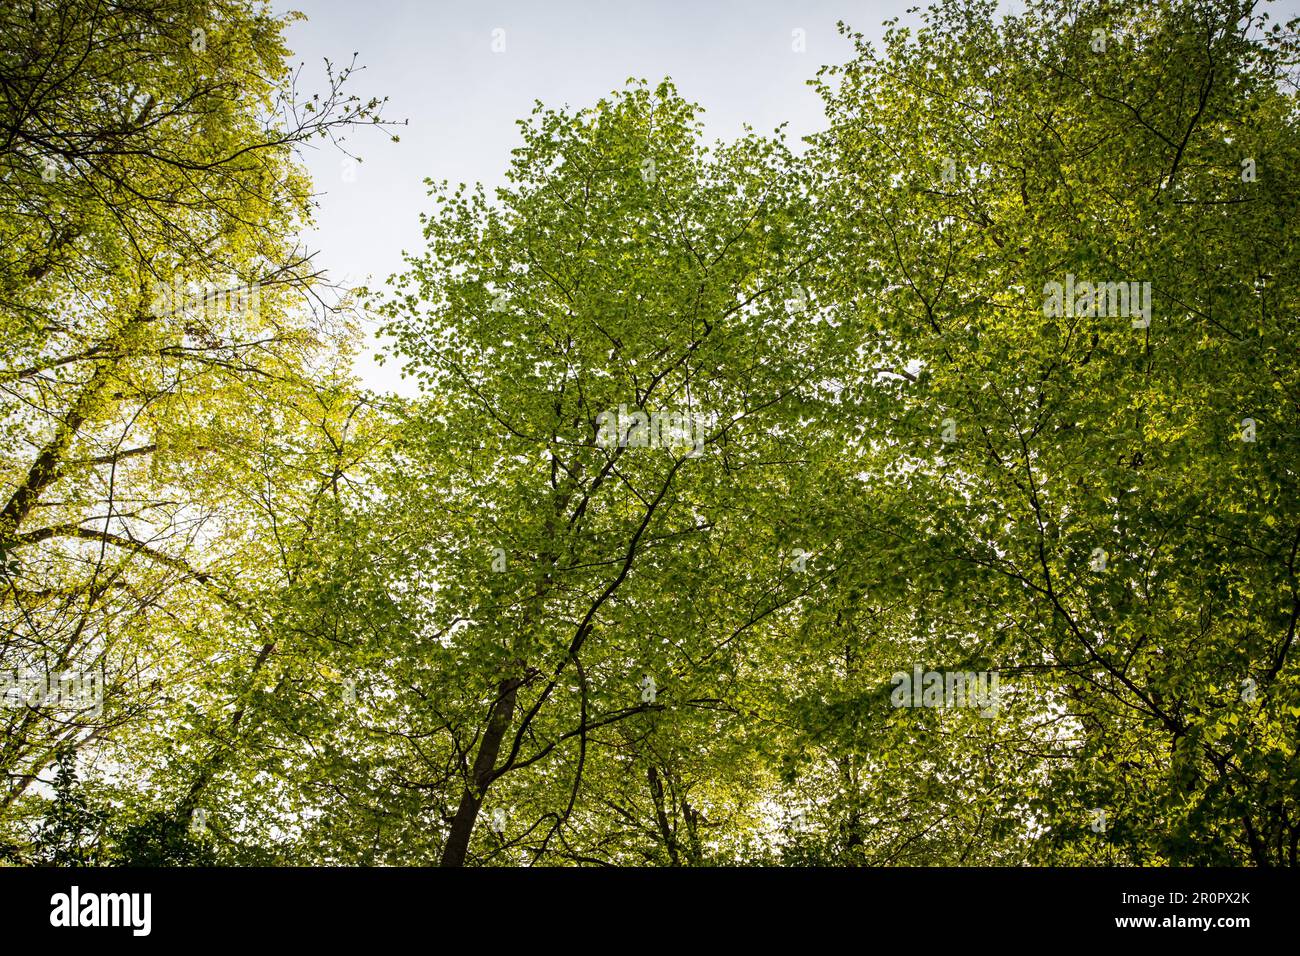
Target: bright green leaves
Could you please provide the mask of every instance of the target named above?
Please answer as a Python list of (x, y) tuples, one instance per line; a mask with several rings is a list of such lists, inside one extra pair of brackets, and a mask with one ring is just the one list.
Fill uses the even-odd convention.
[[(118, 77), (100, 110), (93, 81), (39, 94), (58, 122), (104, 140), (95, 160), (19, 121), (0, 201), (7, 210), (0, 266), (13, 398), (4, 409), (9, 485), (29, 488), (8, 513), (5, 586), (37, 603), (4, 608), (30, 649), (49, 639), (116, 674), (109, 753), (130, 758), (131, 832), (175, 843), (175, 823), (201, 807), (240, 861), (429, 863), (444, 856), (481, 863), (1222, 864), (1295, 862), (1299, 530), (1296, 230), (1300, 149), (1286, 74), (1295, 42), (1236, 11), (1191, 4), (1038, 3), (999, 21), (992, 3), (949, 0), (818, 77), (828, 125), (798, 156), (776, 135), (705, 145), (698, 110), (671, 86), (634, 83), (583, 110), (535, 109), (498, 191), (431, 183), (421, 248), (370, 301), (423, 394), (412, 402), (358, 394), (347, 374), (349, 330), (304, 321), (293, 300), (308, 278), (291, 236), (311, 210), (291, 146), (329, 126), (316, 100), (288, 137), (265, 117), (280, 104), (281, 24), (232, 4), (171, 3), (143, 58), (115, 69), (111, 42), (93, 49), (86, 75)], [(916, 669), (1001, 677), (996, 709), (894, 700), (893, 675)], [(151, 308), (154, 281), (202, 284), (263, 281), (255, 315)], [(4, 756), (16, 776), (52, 758), (51, 737), (20, 726)], [(94, 39), (105, 24), (37, 6), (41, 34)], [(51, 146), (82, 178), (40, 175)], [(346, 100), (340, 122), (372, 121), (375, 105)], [(6, 20), (6, 38), (38, 28)]]
[[(873, 301), (865, 331), (922, 370), (873, 429), (911, 463), (884, 501), (862, 508), (875, 525), (912, 526), (915, 544), (899, 554), (912, 584), (913, 654), (933, 660), (969, 635), (999, 634), (996, 661), (1020, 692), (1046, 703), (1068, 694), (1070, 716), (1041, 747), (1066, 759), (1001, 782), (1000, 793), (1031, 795), (1061, 859), (1218, 860), (1227, 839), (1232, 859), (1262, 863), (1274, 852), (1242, 826), (1243, 805), (1255, 828), (1284, 833), (1292, 810), (1269, 795), (1274, 783), (1234, 701), (1247, 678), (1285, 712), (1295, 694), (1287, 673), (1294, 591), (1296, 409), (1294, 376), (1270, 358), (1294, 348), (1294, 288), (1274, 271), (1278, 250), (1290, 249), (1294, 184), (1274, 167), (1272, 189), (1241, 173), (1253, 152), (1287, 153), (1296, 146), (1289, 123), (1260, 121), (1286, 112), (1276, 79), (1286, 54), (1226, 15), (1179, 3), (1140, 14), (1098, 4), (1076, 9), (1046, 2), (995, 26), (991, 9), (949, 3), (929, 12), (923, 31), (888, 33), (884, 56), (865, 49), (823, 87), (833, 129), (819, 141), (843, 258), (861, 265), (845, 274), (842, 297)], [(1098, 309), (1049, 309), (1046, 293), (1050, 283), (1150, 283), (1152, 310), (1109, 297)], [(1108, 810), (1113, 827), (1095, 832), (1082, 823), (1091, 810)], [(858, 554), (894, 543), (876, 530), (859, 538)], [(881, 570), (864, 559), (845, 571), (869, 579)], [(1200, 832), (1175, 821), (1195, 805)]]

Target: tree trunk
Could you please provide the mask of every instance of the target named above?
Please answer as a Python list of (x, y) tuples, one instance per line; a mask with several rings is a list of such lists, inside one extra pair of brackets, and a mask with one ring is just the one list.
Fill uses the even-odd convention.
[(14, 535), (33, 509), (44, 491), (62, 476), (66, 456), (86, 421), (92, 416), (107, 386), (110, 376), (151, 318), (146, 312), (128, 320), (120, 332), (95, 347), (90, 354), (103, 353), (107, 356), (97, 362), (92, 373), (80, 390), (65, 415), (61, 417), (52, 437), (36, 458), (27, 475), (0, 512), (0, 541), (6, 535)]
[(655, 765), (652, 763), (647, 766), (647, 779), (654, 807), (657, 824), (672, 866), (679, 866), (680, 862), (675, 834), (668, 819), (665, 806), (663, 788)]
[(440, 864), (443, 868), (463, 866), (474, 826), (494, 770), (502, 741), (512, 721), (519, 680), (512, 678), (501, 682), (498, 687), (498, 696), (489, 713), (488, 723), (476, 754), (471, 779), (463, 794), (446, 842)]
[(15, 533), (30, 513), (45, 489), (61, 476), (64, 464), (64, 458), (93, 406), (104, 389), (110, 369), (108, 362), (98, 365), (65, 417), (59, 423), (52, 438), (40, 452), (25, 478), (0, 512), (0, 529), (11, 534)]

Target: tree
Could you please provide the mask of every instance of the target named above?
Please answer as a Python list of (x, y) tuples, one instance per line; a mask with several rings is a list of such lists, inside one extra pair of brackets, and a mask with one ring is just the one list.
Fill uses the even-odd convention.
[(0, 15), (0, 319), (7, 350), (0, 376), (0, 551), (7, 557), (0, 608), (0, 666), (8, 675), (94, 678), (100, 700), (71, 710), (35, 693), (24, 705), (3, 710), (1, 815), (21, 800), (58, 752), (86, 751), (141, 720), (183, 684), (204, 630), (256, 627), (239, 591), (238, 543), (229, 535), (239, 510), (219, 465), (247, 451), (259, 424), (244, 417), (246, 407), (312, 402), (313, 363), (336, 364), (353, 332), (294, 237), (311, 212), (309, 186), (295, 155), (312, 138), (337, 136), (356, 124), (379, 122), (379, 104), (342, 92), (352, 67), (330, 74), (324, 97), (298, 98), (281, 34), (287, 22), (252, 3), (157, 0), (126, 5), (77, 2), (9, 4)]
[[(1036, 841), (1041, 859), (1067, 861), (1294, 864), (1297, 688), (1292, 648), (1300, 593), (1294, 570), (1300, 530), (1296, 484), (1295, 286), (1285, 266), (1294, 248), (1294, 91), (1285, 84), (1295, 41), (1247, 4), (1032, 3), (1024, 15), (995, 22), (992, 4), (949, 2), (930, 8), (918, 32), (892, 25), (878, 54), (857, 36), (858, 58), (821, 78), (832, 127), (817, 148), (841, 233), (837, 298), (855, 303), (858, 334), (910, 372), (878, 390), (867, 412), (903, 469), (862, 511), (863, 532), (849, 546), (857, 580), (873, 580), (879, 548), (906, 571), (903, 609), (911, 618), (904, 650), (875, 673), (917, 661), (980, 661), (1015, 679), (1009, 699), (1042, 715), (1034, 747), (1049, 761), (1041, 772), (952, 785), (971, 799), (992, 785)], [(920, 735), (890, 750), (929, 751)]]
[[(745, 680), (760, 644), (804, 590), (786, 562), (799, 539), (781, 541), (767, 529), (809, 485), (800, 431), (822, 371), (809, 358), (824, 329), (798, 314), (808, 303), (798, 283), (808, 267), (813, 201), (792, 157), (777, 140), (750, 135), (710, 152), (699, 144), (695, 110), (666, 82), (653, 90), (638, 84), (574, 115), (538, 107), (494, 204), (480, 191), (432, 187), (438, 210), (424, 219), (428, 253), (413, 257), (381, 311), (427, 397), (412, 411), (388, 496), (402, 510), (405, 573), (437, 589), (417, 596), (425, 623), (410, 665), (429, 704), (420, 743), (439, 754), (423, 778), (447, 804), (443, 865), (465, 863), (481, 810), (527, 802), (504, 829), (506, 844), (539, 859), (559, 844), (575, 858), (623, 859), (629, 843), (658, 842), (663, 860), (680, 860), (684, 831), (714, 823), (696, 801), (716, 800), (742, 767), (719, 763), (700, 796), (672, 798), (685, 823), (673, 830), (663, 789), (675, 786), (684, 754), (728, 750), (742, 716), (729, 706), (727, 688)], [(617, 779), (628, 771), (641, 788), (637, 805), (614, 806), (639, 836), (571, 835), (576, 822), (599, 820), (578, 801), (594, 779)]]
[[(925, 865), (1128, 864), (1295, 865), (1300, 838), (1296, 629), (1300, 620), (1297, 335), (1296, 37), (1247, 3), (1040, 1), (1007, 18), (984, 0), (941, 0), (909, 27), (889, 21), (880, 50), (844, 26), (857, 54), (817, 76), (828, 125), (796, 155), (779, 130), (706, 146), (696, 108), (671, 85), (634, 82), (583, 110), (535, 108), (499, 191), (431, 182), (423, 249), (363, 301), (394, 339), (394, 358), (422, 387), (414, 400), (365, 393), (352, 378), (351, 301), (303, 306), (322, 287), (292, 237), (311, 210), (295, 151), (308, 138), (378, 117), (337, 90), (296, 110), (277, 20), (244, 5), (153, 1), (130, 8), (44, 4), (2, 17), (0, 320), (13, 343), (1, 392), (0, 668), (99, 674), (103, 707), (63, 710), (36, 695), (1, 713), (0, 854), (20, 862), (191, 864)], [(198, 295), (200, 285), (258, 291), (256, 306)], [(196, 285), (160, 304), (154, 282)]]

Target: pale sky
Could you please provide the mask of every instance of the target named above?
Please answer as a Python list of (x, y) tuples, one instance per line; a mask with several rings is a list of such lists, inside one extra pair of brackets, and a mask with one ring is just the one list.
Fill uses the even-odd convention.
[[(706, 136), (711, 140), (735, 137), (745, 123), (766, 134), (785, 121), (791, 142), (824, 126), (820, 98), (806, 85), (821, 65), (848, 61), (853, 47), (836, 32), (837, 20), (878, 41), (887, 17), (917, 22), (906, 10), (926, 0), (639, 0), (500, 0), (485, 2), (432, 0), (274, 0), (278, 9), (300, 9), (309, 19), (293, 24), (287, 36), (295, 61), (305, 64), (301, 86), (308, 91), (323, 88), (323, 56), (345, 65), (355, 51), (364, 70), (353, 76), (352, 91), (364, 97), (388, 95), (387, 118), (409, 121), (396, 145), (377, 130), (358, 130), (348, 144), (364, 161), (345, 171), (343, 155), (324, 147), (306, 157), (320, 198), (317, 229), (305, 239), (337, 282), (382, 281), (401, 267), (401, 251), (422, 249), (418, 213), (430, 209), (424, 178), (499, 186), (518, 138), (517, 120), (530, 114), (536, 99), (550, 106), (586, 107), (633, 77), (653, 82), (671, 76), (682, 96), (703, 106)], [(366, 354), (358, 369), (366, 386), (413, 395), (413, 386), (400, 381), (396, 364), (377, 367)], [(1294, 14), (1298, 0), (1268, 5), (1275, 21)], [(804, 52), (796, 52), (795, 30), (804, 30)], [(1020, 2), (1004, 0), (1000, 10), (1019, 9)]]
[[(319, 89), (323, 82), (322, 56), (345, 65), (355, 51), (365, 70), (354, 76), (354, 93), (389, 97), (386, 116), (409, 121), (396, 145), (376, 130), (358, 130), (348, 144), (364, 160), (346, 175), (341, 154), (325, 146), (306, 157), (320, 200), (317, 229), (306, 240), (336, 281), (360, 283), (370, 274), (379, 282), (401, 268), (400, 252), (422, 248), (418, 214), (430, 208), (424, 178), (500, 185), (519, 134), (515, 121), (530, 114), (537, 99), (551, 106), (586, 107), (634, 77), (654, 82), (670, 76), (684, 97), (701, 105), (707, 138), (730, 139), (747, 123), (764, 133), (787, 121), (791, 143), (824, 125), (820, 99), (806, 84), (821, 65), (849, 60), (852, 45), (838, 35), (835, 22), (842, 19), (869, 36), (880, 36), (882, 20), (904, 12), (918, 0), (804, 0), (797, 2), (722, 0), (616, 2), (593, 0), (526, 0), (511, 2), (448, 2), (444, 0), (277, 0), (277, 9), (299, 9), (310, 19), (293, 24), (287, 35), (296, 62), (304, 63), (302, 89)], [(365, 385), (413, 395), (412, 384), (400, 382), (395, 364), (377, 368), (366, 356), (358, 367)], [(793, 51), (795, 29), (805, 30), (805, 53)], [(493, 52), (494, 30), (504, 30), (504, 52)]]

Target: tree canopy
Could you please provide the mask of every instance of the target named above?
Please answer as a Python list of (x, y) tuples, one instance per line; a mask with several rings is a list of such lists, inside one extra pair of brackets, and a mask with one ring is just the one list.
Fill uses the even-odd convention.
[[(578, 110), (536, 104), (500, 189), (430, 180), (421, 247), (371, 289), (334, 289), (298, 240), (313, 205), (299, 150), (310, 140), (388, 122), (332, 68), (323, 93), (299, 94), (279, 18), (244, 0), (154, 0), (118, 5), (36, 2), (0, 13), (0, 328), (0, 506), (0, 856), (17, 863), (532, 865), (1295, 865), (1300, 836), (1300, 678), (1294, 646), (1300, 611), (1300, 394), (1297, 260), (1300, 156), (1296, 33), (1243, 0), (1133, 4), (1040, 0), (1005, 18), (984, 0), (942, 0), (873, 43), (843, 24), (856, 55), (810, 80), (825, 104), (825, 129), (795, 145), (782, 129), (708, 143), (700, 112), (671, 82), (635, 81)], [(420, 386), (414, 399), (364, 389), (352, 365), (365, 321), (384, 331), (389, 361)]]

